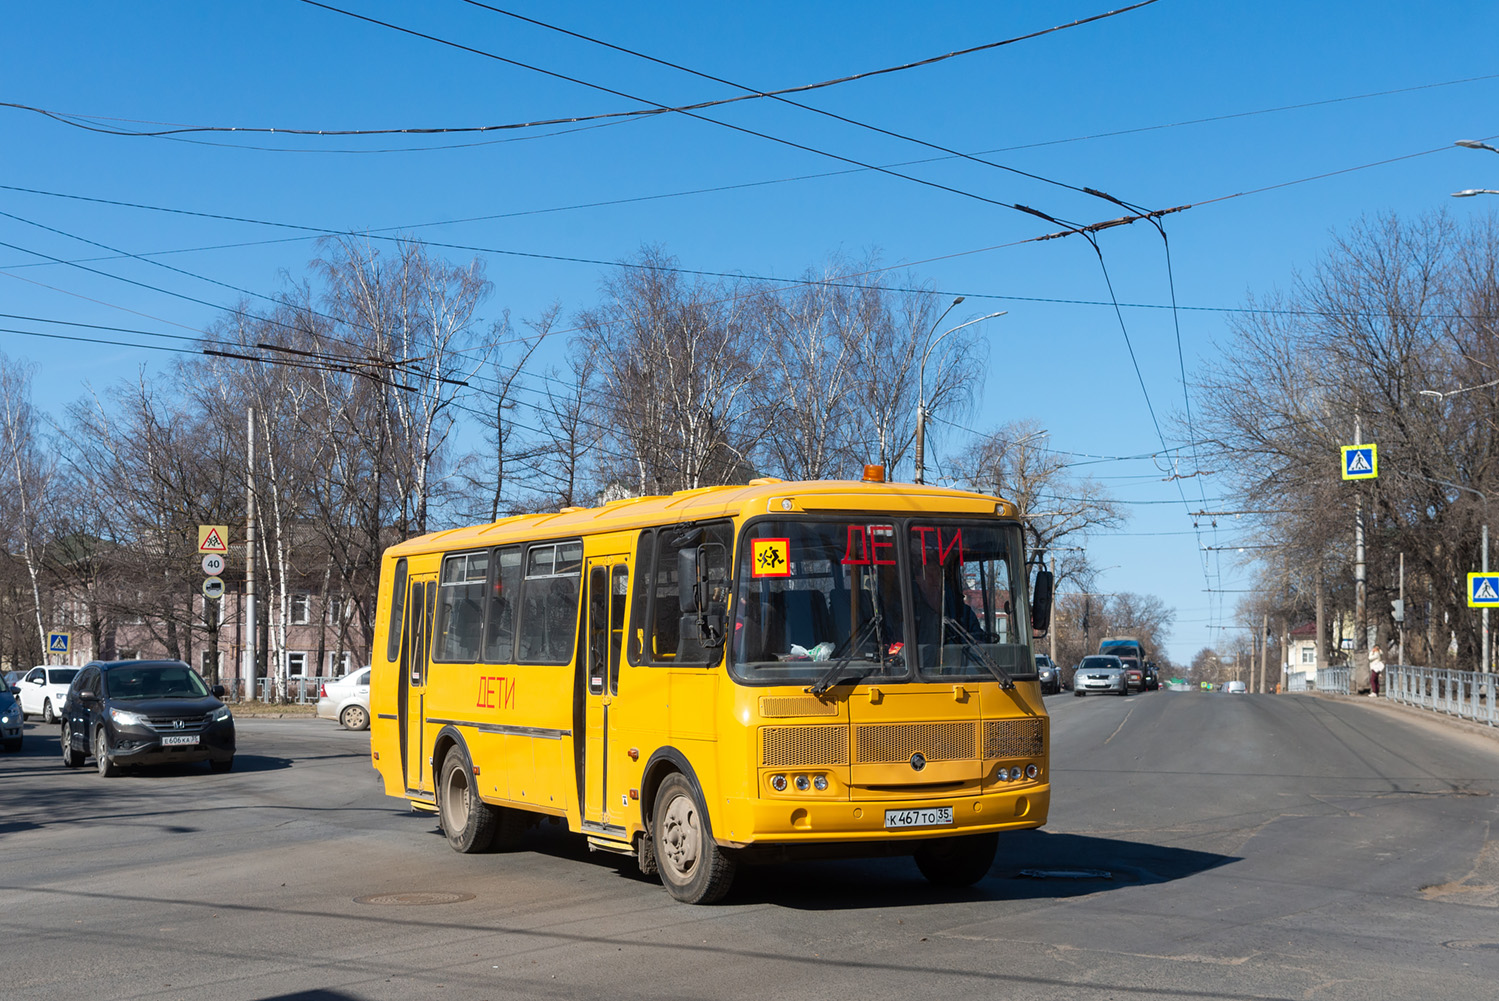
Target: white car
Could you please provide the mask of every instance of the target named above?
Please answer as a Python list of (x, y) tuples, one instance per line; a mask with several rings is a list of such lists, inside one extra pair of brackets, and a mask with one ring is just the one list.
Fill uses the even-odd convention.
[(367, 667), (337, 679), (329, 679), (320, 685), (317, 707), (317, 717), (336, 720), (344, 727), (351, 730), (367, 730), (370, 722), (369, 698), (371, 667)]
[(20, 692), (18, 698), (23, 715), (40, 716), (48, 724), (59, 722), (63, 705), (66, 699), (69, 686), (80, 669), (56, 665), (40, 665), (31, 669), (19, 683)]
[(1246, 683), (1242, 681), (1237, 680), (1227, 682), (1224, 687), (1225, 693), (1234, 694), (1247, 694), (1247, 688)]

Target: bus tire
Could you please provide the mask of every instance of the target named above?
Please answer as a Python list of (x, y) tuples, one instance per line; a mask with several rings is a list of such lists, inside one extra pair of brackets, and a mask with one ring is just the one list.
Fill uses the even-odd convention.
[(925, 842), (918, 846), (914, 855), (915, 862), (924, 876), (933, 885), (950, 888), (960, 888), (973, 885), (985, 877), (993, 864), (997, 850), (998, 834), (991, 833), (939, 839)]
[(498, 824), (497, 810), (481, 800), (474, 782), (471, 765), (465, 752), (456, 746), (443, 758), (442, 775), (438, 790), (438, 800), (440, 825), (451, 847), (456, 851), (467, 854), (485, 852), (493, 842)]
[(708, 817), (691, 782), (680, 773), (672, 773), (664, 779), (656, 795), (654, 818), (652, 826), (653, 852), (662, 884), (674, 899), (691, 904), (717, 903), (728, 891), (735, 875), (736, 864), (718, 846), (713, 838)]

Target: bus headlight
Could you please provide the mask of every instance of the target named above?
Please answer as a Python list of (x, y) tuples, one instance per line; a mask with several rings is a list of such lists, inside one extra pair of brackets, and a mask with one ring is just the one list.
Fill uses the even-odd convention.
[(1034, 779), (1038, 777), (1039, 773), (1039, 767), (1033, 763), (1026, 766), (1025, 771), (1025, 776), (1029, 779)]
[(787, 780), (785, 776), (777, 773), (770, 778), (770, 784), (773, 790), (780, 792), (784, 792), (787, 788)]
[(1022, 777), (1022, 770), (1020, 766), (1015, 766), (1009, 769), (1009, 777), (1011, 781), (1019, 781)]
[(1008, 769), (1002, 767), (997, 770), (996, 779), (1001, 782), (1008, 781)]
[(809, 790), (811, 783), (809, 777), (805, 775), (799, 774), (794, 777), (794, 783), (797, 790), (801, 792), (805, 792)]
[(828, 781), (825, 775), (819, 774), (813, 777), (813, 788), (820, 792), (825, 791), (828, 787)]

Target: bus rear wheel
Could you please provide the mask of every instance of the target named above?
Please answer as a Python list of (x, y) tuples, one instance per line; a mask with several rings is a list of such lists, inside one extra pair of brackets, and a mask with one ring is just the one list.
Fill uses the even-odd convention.
[(930, 883), (941, 887), (959, 888), (973, 885), (986, 876), (994, 861), (997, 850), (998, 836), (992, 833), (946, 838), (925, 842), (916, 849), (914, 857), (917, 866)]
[(706, 904), (718, 901), (728, 892), (735, 874), (736, 864), (717, 845), (713, 838), (707, 815), (691, 783), (678, 772), (664, 779), (657, 793), (651, 834), (656, 865), (664, 887), (677, 900), (692, 904)]
[(487, 850), (492, 844), (498, 824), (498, 811), (480, 799), (473, 777), (473, 771), (466, 752), (455, 748), (444, 758), (441, 779), (438, 790), (440, 824), (451, 847), (461, 853), (479, 853)]

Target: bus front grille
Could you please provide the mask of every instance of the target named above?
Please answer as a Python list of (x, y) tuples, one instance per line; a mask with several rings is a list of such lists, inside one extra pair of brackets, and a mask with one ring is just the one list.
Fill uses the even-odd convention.
[(1002, 758), (1035, 758), (1044, 755), (1044, 721), (1040, 719), (1018, 719), (1014, 720), (986, 720), (983, 725), (983, 757), (987, 759)]
[(767, 767), (796, 767), (816, 765), (848, 765), (848, 728), (842, 725), (814, 725), (810, 726), (771, 726), (762, 728), (762, 746), (761, 765)]
[(976, 757), (976, 725), (970, 722), (946, 723), (870, 724), (856, 727), (856, 761), (860, 763), (892, 763), (909, 761), (913, 754), (920, 753), (927, 761), (942, 761), (972, 759)]

